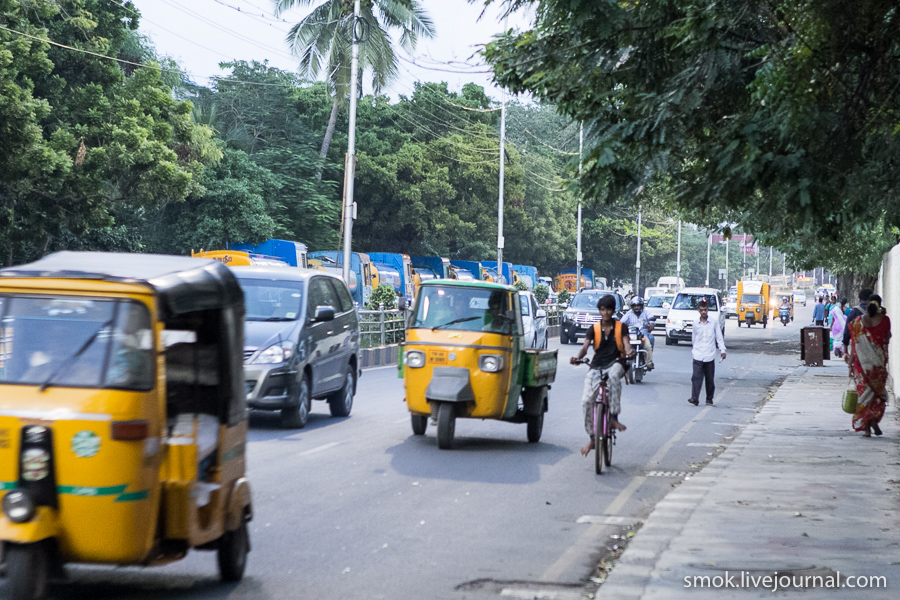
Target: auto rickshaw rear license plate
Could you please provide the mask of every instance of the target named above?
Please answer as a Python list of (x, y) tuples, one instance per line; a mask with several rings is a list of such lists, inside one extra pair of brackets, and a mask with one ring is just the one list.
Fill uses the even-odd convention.
[(428, 363), (433, 364), (447, 364), (448, 360), (446, 351), (436, 350), (428, 350)]

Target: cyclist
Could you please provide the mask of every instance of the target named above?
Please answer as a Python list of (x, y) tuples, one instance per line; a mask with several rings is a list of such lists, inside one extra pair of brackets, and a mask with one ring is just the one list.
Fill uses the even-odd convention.
[(627, 327), (637, 327), (642, 338), (642, 344), (643, 348), (647, 353), (647, 371), (651, 371), (654, 367), (653, 362), (653, 349), (655, 345), (655, 340), (651, 332), (653, 326), (653, 322), (644, 311), (644, 302), (641, 297), (637, 296), (630, 301), (631, 309), (619, 320)]
[(605, 295), (599, 299), (597, 306), (602, 320), (587, 331), (585, 341), (577, 357), (570, 358), (570, 364), (578, 364), (588, 352), (589, 347), (593, 346), (595, 352), (590, 364), (590, 369), (585, 379), (582, 398), (585, 429), (591, 441), (580, 450), (583, 456), (587, 457), (593, 448), (593, 404), (604, 373), (608, 376), (609, 399), (611, 419), (611, 425), (621, 432), (627, 428), (618, 421), (622, 383), (625, 373), (625, 358), (634, 354), (629, 339), (627, 327), (612, 318), (616, 307), (616, 299), (611, 295)]

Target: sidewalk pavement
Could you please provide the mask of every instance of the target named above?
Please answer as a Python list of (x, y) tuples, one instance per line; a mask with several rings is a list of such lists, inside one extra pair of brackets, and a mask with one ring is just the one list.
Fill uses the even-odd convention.
[[(724, 452), (659, 502), (595, 597), (602, 599), (736, 598), (741, 599), (784, 597), (823, 598), (900, 598), (900, 421), (896, 407), (889, 405), (881, 424), (884, 436), (867, 438), (850, 429), (851, 416), (841, 410), (842, 393), (848, 387), (847, 368), (841, 361), (826, 361), (826, 367), (799, 367)], [(858, 576), (886, 577), (880, 589), (808, 589), (781, 590), (782, 584), (751, 587), (748, 580), (774, 574), (781, 576), (822, 576), (821, 585), (839, 572), (842, 584), (859, 583)], [(723, 585), (716, 589), (698, 589), (703, 581), (695, 575)], [(727, 570), (733, 585), (745, 584), (742, 588), (724, 587)]]

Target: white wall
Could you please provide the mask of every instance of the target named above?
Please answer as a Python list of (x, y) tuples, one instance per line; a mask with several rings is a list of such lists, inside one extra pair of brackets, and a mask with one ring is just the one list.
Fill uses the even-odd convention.
[(881, 296), (892, 326), (892, 336), (889, 349), (889, 371), (895, 381), (895, 393), (900, 394), (900, 390), (897, 389), (900, 384), (900, 244), (884, 255), (875, 290), (877, 294)]

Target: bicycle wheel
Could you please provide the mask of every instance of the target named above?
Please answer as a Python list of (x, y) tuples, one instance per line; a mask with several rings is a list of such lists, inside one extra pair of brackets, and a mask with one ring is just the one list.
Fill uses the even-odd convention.
[(608, 405), (605, 405), (604, 416), (604, 431), (606, 431), (606, 435), (604, 437), (604, 461), (607, 467), (611, 466), (612, 449), (615, 435), (610, 423)]
[(595, 471), (598, 475), (602, 473), (603, 453), (604, 444), (603, 435), (603, 414), (602, 407), (605, 405), (595, 402), (594, 407), (594, 441), (595, 463)]

